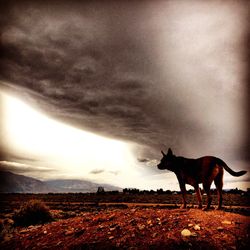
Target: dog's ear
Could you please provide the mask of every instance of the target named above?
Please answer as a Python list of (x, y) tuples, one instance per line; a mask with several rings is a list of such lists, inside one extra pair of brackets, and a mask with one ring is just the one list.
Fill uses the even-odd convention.
[(164, 152), (162, 150), (161, 152), (164, 158), (165, 155), (166, 156)]
[(170, 147), (168, 150), (167, 156), (168, 155), (170, 156), (173, 155), (173, 153)]

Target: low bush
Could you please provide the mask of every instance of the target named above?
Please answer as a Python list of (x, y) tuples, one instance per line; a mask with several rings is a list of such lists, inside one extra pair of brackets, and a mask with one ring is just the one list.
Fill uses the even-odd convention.
[(45, 203), (39, 200), (30, 200), (21, 206), (19, 210), (15, 212), (14, 217), (13, 215), (14, 222), (16, 226), (26, 226), (38, 224), (42, 224), (51, 221), (53, 219), (49, 209), (45, 204)]

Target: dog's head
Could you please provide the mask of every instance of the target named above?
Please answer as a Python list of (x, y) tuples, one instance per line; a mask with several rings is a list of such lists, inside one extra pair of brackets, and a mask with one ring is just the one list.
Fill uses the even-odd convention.
[(158, 169), (162, 170), (166, 169), (172, 171), (174, 171), (174, 162), (175, 156), (172, 151), (170, 147), (168, 150), (168, 152), (166, 155), (162, 150), (161, 152), (163, 156), (163, 158), (162, 158), (160, 163), (157, 165)]

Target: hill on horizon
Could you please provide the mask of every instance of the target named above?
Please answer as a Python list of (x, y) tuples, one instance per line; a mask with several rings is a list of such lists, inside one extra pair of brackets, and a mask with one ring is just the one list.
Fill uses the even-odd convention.
[(76, 192), (89, 193), (96, 192), (99, 186), (103, 187), (105, 191), (121, 190), (121, 188), (112, 185), (92, 182), (87, 180), (73, 179), (59, 179), (44, 181), (39, 180), (35, 178), (30, 177), (23, 175), (17, 174), (7, 171), (0, 170), (0, 193), (47, 193), (51, 192), (56, 193), (78, 193)]

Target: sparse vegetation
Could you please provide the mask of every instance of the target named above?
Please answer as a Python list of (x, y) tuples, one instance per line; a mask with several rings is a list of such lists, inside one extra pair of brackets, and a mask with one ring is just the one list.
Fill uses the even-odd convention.
[(19, 210), (15, 212), (13, 218), (16, 226), (26, 226), (44, 223), (48, 222), (52, 220), (52, 216), (49, 209), (45, 204), (45, 203), (39, 200), (29, 200), (21, 206)]
[(98, 186), (97, 193), (98, 194), (104, 194), (105, 192), (104, 187), (100, 186), (99, 188)]

